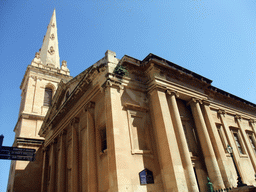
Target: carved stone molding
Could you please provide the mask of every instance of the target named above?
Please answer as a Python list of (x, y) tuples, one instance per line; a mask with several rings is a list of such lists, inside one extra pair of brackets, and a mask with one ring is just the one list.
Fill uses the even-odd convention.
[(48, 53), (51, 55), (53, 55), (55, 52), (53, 45), (52, 47), (51, 45), (50, 50), (48, 50)]
[(75, 126), (74, 125), (79, 123), (79, 118), (78, 117), (74, 117), (70, 122), (71, 126)]
[(253, 119), (249, 119), (249, 123), (251, 124), (255, 123), (255, 120)]
[(90, 102), (85, 105), (84, 107), (84, 111), (86, 111), (92, 108), (95, 108), (95, 103), (90, 101)]
[(177, 91), (167, 90), (166, 89), (166, 94), (171, 96), (174, 95), (177, 99), (179, 97), (179, 93)]
[(49, 145), (47, 146), (42, 147), (43, 152), (47, 152), (49, 149)]
[(51, 34), (50, 37), (51, 40), (54, 40), (55, 38), (54, 34)]
[(54, 138), (50, 143), (50, 145), (53, 145), (57, 143), (57, 138)]
[(132, 104), (128, 103), (125, 103), (124, 106), (126, 110), (130, 110), (139, 111), (145, 112), (149, 111), (149, 109), (145, 107), (143, 107), (139, 105)]
[(60, 137), (67, 134), (67, 131), (66, 130), (62, 130), (58, 136)]
[(28, 76), (31, 78), (35, 81), (37, 80), (37, 76), (30, 75), (32, 76)]
[(217, 114), (220, 115), (225, 115), (226, 114), (225, 110), (219, 109), (218, 108)]
[(202, 100), (203, 105), (205, 105), (209, 106), (211, 104), (209, 100)]
[(109, 87), (118, 88), (119, 90), (123, 90), (124, 88), (124, 86), (116, 82), (109, 80), (108, 80), (104, 83), (103, 88), (106, 87), (104, 88)]
[(191, 104), (192, 103), (196, 103), (203, 104), (202, 100), (197, 98), (192, 98), (187, 104), (187, 106)]
[(235, 120), (241, 120), (242, 119), (241, 115), (236, 114), (235, 117), (234, 115)]

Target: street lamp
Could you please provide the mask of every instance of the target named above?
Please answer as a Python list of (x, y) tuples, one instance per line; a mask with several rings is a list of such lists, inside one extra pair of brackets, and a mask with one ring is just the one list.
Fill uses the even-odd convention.
[(237, 181), (238, 179), (237, 183), (237, 187), (247, 186), (247, 184), (244, 184), (241, 179), (241, 177), (237, 168), (236, 164), (234, 160), (233, 153), (233, 148), (231, 146), (227, 145), (227, 149), (226, 147), (228, 153), (231, 155), (237, 174), (238, 178)]

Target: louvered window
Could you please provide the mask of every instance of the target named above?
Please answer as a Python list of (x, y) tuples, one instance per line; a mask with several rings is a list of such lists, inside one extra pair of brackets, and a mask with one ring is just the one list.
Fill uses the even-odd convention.
[(51, 106), (52, 98), (52, 89), (50, 88), (45, 88), (44, 102), (44, 106)]

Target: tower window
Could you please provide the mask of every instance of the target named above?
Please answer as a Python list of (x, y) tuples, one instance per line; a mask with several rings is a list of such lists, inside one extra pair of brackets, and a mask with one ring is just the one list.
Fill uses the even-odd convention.
[(46, 106), (51, 106), (52, 98), (52, 89), (50, 88), (45, 88), (44, 103), (43, 105)]

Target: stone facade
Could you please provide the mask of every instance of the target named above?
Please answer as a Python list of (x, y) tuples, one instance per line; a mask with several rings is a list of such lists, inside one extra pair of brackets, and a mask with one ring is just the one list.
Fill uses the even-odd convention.
[[(39, 66), (38, 57), (34, 61), (38, 66), (29, 66), (23, 81), (22, 85), (28, 92), (37, 90), (36, 82), (43, 83), (43, 79), (50, 78), (38, 87), (38, 91), (49, 83), (53, 86), (54, 96), (46, 114), (42, 103), (43, 91), (28, 95), (22, 112), (27, 115), (19, 117), (25, 122), (29, 120), (34, 123), (29, 123), (21, 129), (16, 126), (15, 131), (25, 138), (31, 138), (44, 141), (39, 147), (37, 160), (27, 164), (37, 163), (41, 175), (37, 175), (39, 182), (33, 191), (68, 191), (72, 192), (79, 191), (119, 192), (150, 191), (190, 192), (207, 191), (207, 177), (209, 177), (214, 189), (218, 190), (237, 187), (237, 177), (236, 166), (243, 182), (249, 185), (256, 185), (255, 179), (256, 165), (256, 122), (256, 105), (230, 94), (211, 85), (212, 81), (153, 54), (149, 54), (144, 60), (138, 60), (129, 56), (125, 56), (119, 60), (115, 52), (108, 50), (103, 58), (72, 79), (56, 67), (52, 70), (47, 70)], [(231, 156), (226, 149), (229, 144), (233, 149), (234, 164)], [(41, 118), (40, 123), (36, 123), (35, 113)], [(38, 73), (37, 78), (30, 77), (33, 73)], [(68, 72), (64, 61), (62, 69)], [(20, 188), (29, 182), (19, 183)], [(149, 174), (141, 177), (141, 173)], [(26, 187), (26, 191), (33, 190)], [(38, 105), (33, 104), (40, 101)]]
[[(150, 53), (143, 61), (126, 56), (119, 60), (114, 52), (108, 50), (102, 59), (58, 89), (51, 108), (47, 114), (39, 133), (41, 137), (45, 137), (44, 148), (44, 161), (42, 187), (41, 191), (103, 191), (183, 191), (207, 191), (207, 177), (209, 177), (215, 190), (236, 187), (237, 183), (237, 174), (231, 157), (225, 148), (229, 145), (233, 147), (233, 154), (236, 165), (244, 183), (255, 186), (255, 151), (255, 131), (256, 105), (211, 86), (211, 80), (201, 76)], [(139, 175), (145, 168), (153, 173), (154, 183), (142, 185)], [(66, 92), (70, 93), (67, 98)]]

